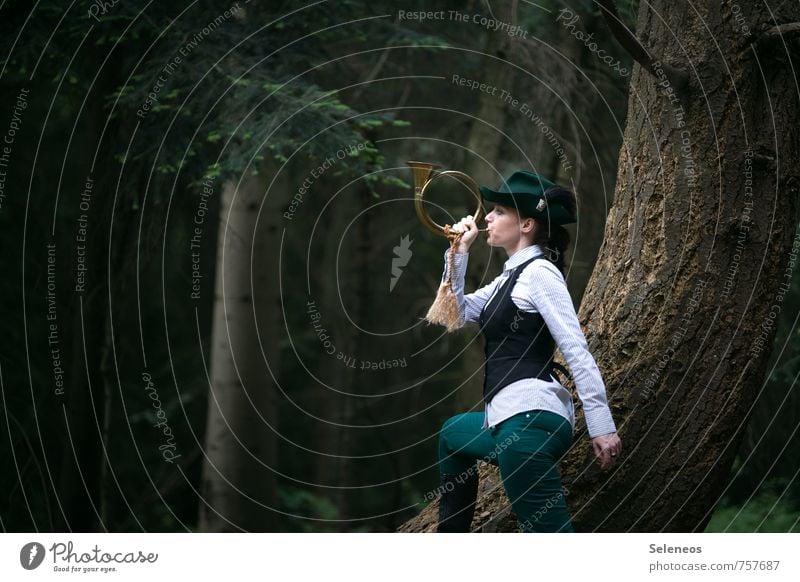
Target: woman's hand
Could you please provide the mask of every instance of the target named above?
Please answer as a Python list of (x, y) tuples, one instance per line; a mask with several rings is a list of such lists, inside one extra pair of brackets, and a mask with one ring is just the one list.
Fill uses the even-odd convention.
[(468, 253), (471, 245), (477, 237), (479, 232), (472, 215), (468, 215), (452, 226), (452, 230), (455, 232), (462, 232), (463, 234), (456, 249), (456, 252), (461, 253)]
[(592, 440), (594, 452), (602, 470), (611, 469), (621, 453), (621, 441), (616, 432), (594, 437)]

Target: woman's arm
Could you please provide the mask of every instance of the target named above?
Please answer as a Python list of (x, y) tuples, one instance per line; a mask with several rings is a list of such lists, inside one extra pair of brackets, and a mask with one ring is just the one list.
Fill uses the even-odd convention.
[(589, 435), (592, 438), (617, 432), (607, 401), (605, 386), (595, 361), (589, 350), (563, 277), (556, 267), (547, 261), (541, 260), (532, 262), (520, 275), (520, 279), (524, 282), (534, 308), (542, 315), (554, 340), (564, 356), (572, 373), (578, 395), (582, 403)]
[[(460, 317), (464, 323), (478, 323), (478, 319), (482, 309), (491, 296), (499, 282), (500, 276), (496, 277), (491, 283), (470, 294), (464, 294), (465, 278), (469, 254), (456, 252), (453, 261), (454, 270), (451, 283), (453, 291), (458, 301)], [(449, 268), (449, 249), (444, 252), (444, 261), (445, 265), (442, 282), (447, 279)]]

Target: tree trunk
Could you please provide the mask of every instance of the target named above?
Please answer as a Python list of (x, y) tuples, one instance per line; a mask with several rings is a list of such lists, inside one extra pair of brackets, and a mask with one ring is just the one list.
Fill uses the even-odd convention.
[[(321, 323), (336, 348), (336, 353), (330, 353), (319, 343), (321, 351), (318, 376), (321, 382), (314, 392), (314, 410), (319, 419), (314, 422), (316, 450), (314, 483), (320, 486), (319, 494), (327, 499), (337, 508), (337, 519), (347, 519), (350, 513), (350, 490), (341, 486), (353, 482), (353, 429), (346, 426), (354, 424), (354, 409), (356, 397), (348, 395), (357, 391), (358, 377), (350, 367), (351, 357), (355, 360), (364, 355), (357, 348), (356, 329), (343, 312), (340, 299), (353, 291), (348, 287), (353, 275), (352, 243), (346, 235), (348, 226), (353, 216), (352, 209), (357, 205), (351, 201), (353, 190), (338, 190), (343, 186), (334, 180), (330, 190), (340, 193), (326, 208), (321, 197), (317, 200), (320, 215), (325, 215), (323, 241), (315, 254), (320, 260), (317, 268), (313, 270), (319, 276), (308, 300), (315, 302), (310, 308), (321, 313)], [(345, 359), (337, 358), (338, 353), (344, 354)]]
[[(100, 234), (89, 247), (87, 264), (90, 269), (97, 272), (97, 282), (91, 297), (84, 295), (83, 311), (80, 310), (80, 298), (75, 295), (71, 298), (68, 322), (64, 328), (71, 344), (71, 366), (67, 393), (63, 398), (63, 410), (59, 410), (59, 426), (63, 439), (61, 451), (58, 487), (56, 494), (59, 498), (62, 518), (56, 526), (59, 531), (85, 532), (106, 531), (102, 503), (104, 458), (102, 441), (98, 434), (98, 427), (103, 426), (107, 417), (107, 395), (103, 375), (98, 366), (86, 365), (100, 360), (106, 333), (108, 303), (107, 284), (103, 258), (105, 246), (97, 243), (97, 239), (108, 241)], [(105, 226), (97, 219), (97, 231)]]
[[(276, 416), (273, 376), (267, 366), (275, 367), (276, 332), (274, 319), (281, 311), (274, 304), (271, 290), (278, 287), (269, 284), (277, 272), (278, 244), (267, 248), (276, 232), (271, 223), (281, 212), (264, 208), (261, 223), (258, 215), (266, 190), (265, 179), (246, 175), (238, 186), (235, 182), (224, 184), (222, 191), (211, 352), (211, 381), (206, 434), (206, 459), (203, 468), (199, 529), (203, 531), (271, 531), (275, 525), (276, 487), (274, 469), (276, 462)], [(257, 232), (256, 226), (264, 223), (267, 227)]]
[[(108, 299), (113, 295), (112, 279), (121, 275), (125, 268), (125, 236), (112, 242), (110, 233), (114, 198), (104, 193), (113, 191), (112, 180), (106, 171), (92, 172), (90, 161), (92, 153), (104, 145), (99, 143), (96, 147), (87, 147), (84, 154), (76, 154), (78, 166), (85, 167), (86, 180), (62, 189), (61, 197), (77, 207), (83, 193), (87, 193), (88, 209), (78, 211), (78, 215), (85, 215), (86, 242), (81, 245), (77, 240), (76, 220), (62, 218), (61, 227), (69, 234), (68, 251), (58, 258), (66, 265), (74, 261), (80, 244), (85, 253), (87, 273), (84, 285), (78, 291), (71, 276), (63, 294), (69, 297), (61, 338), (69, 352), (69, 362), (67, 392), (61, 399), (63, 406), (58, 415), (62, 439), (58, 489), (55, 493), (60, 500), (61, 517), (56, 529), (63, 531), (108, 531), (111, 520), (109, 498), (118, 494), (111, 489), (107, 457), (110, 447), (109, 423), (112, 419), (115, 400), (110, 381), (113, 369), (109, 356), (111, 349), (111, 304)], [(84, 143), (94, 143), (102, 133), (106, 113), (98, 106), (93, 108), (82, 139)], [(99, 104), (101, 95), (117, 86), (113, 73), (105, 71), (90, 99)], [(117, 233), (126, 231), (132, 219), (126, 212), (118, 210), (114, 226)], [(109, 257), (110, 245), (115, 252)]]
[[(728, 4), (691, 5), (662, 1), (640, 7), (639, 37), (655, 57), (687, 71), (690, 81), (683, 107), (656, 85), (661, 81), (636, 65), (632, 79), (627, 124), (619, 162), (614, 204), (607, 219), (604, 241), (579, 313), (592, 352), (602, 372), (623, 445), (622, 459), (609, 474), (598, 471), (580, 413), (575, 444), (561, 466), (570, 511), (578, 531), (704, 531), (736, 453), (749, 408), (762, 382), (774, 330), (773, 320), (786, 290), (785, 270), (794, 266), (790, 258), (797, 223), (798, 147), (796, 130), (797, 92), (784, 43), (763, 33), (776, 23), (800, 22), (800, 6), (785, 4), (773, 15), (764, 7), (741, 6), (754, 43), (741, 29)], [(513, 529), (514, 521), (498, 491), (482, 495), (473, 525)], [(429, 530), (436, 503), (401, 528), (409, 532)], [(496, 470), (489, 469), (485, 481), (496, 478)]]

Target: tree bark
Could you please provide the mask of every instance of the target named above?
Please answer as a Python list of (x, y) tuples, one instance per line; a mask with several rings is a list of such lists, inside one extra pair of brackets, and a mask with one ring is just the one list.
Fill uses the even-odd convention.
[[(346, 426), (353, 424), (355, 419), (354, 409), (357, 397), (345, 393), (356, 393), (358, 387), (357, 376), (345, 363), (364, 355), (358, 349), (357, 331), (342, 311), (341, 297), (349, 295), (352, 291), (349, 284), (354, 274), (351, 269), (353, 265), (351, 242), (345, 234), (353, 213), (352, 190), (339, 191), (344, 186), (334, 179), (332, 190), (339, 194), (324, 210), (320, 208), (318, 212), (325, 216), (322, 248), (318, 248), (314, 256), (320, 257), (318, 268), (313, 270), (317, 275), (316, 284), (309, 299), (321, 314), (323, 325), (336, 348), (337, 353), (328, 353), (320, 343), (321, 351), (318, 376), (321, 382), (314, 392), (314, 410), (319, 419), (314, 424), (317, 455), (315, 459), (315, 484), (320, 486), (320, 495), (330, 500), (337, 509), (337, 519), (346, 520), (350, 514), (350, 496), (352, 492), (345, 487), (336, 487), (352, 482), (354, 445), (353, 429)], [(337, 358), (338, 353), (345, 354), (346, 360)], [(321, 196), (317, 203), (323, 207)], [(345, 522), (340, 522), (335, 525), (339, 528)]]
[(267, 366), (275, 366), (276, 314), (281, 314), (270, 296), (253, 295), (278, 287), (269, 284), (277, 271), (278, 244), (269, 247), (276, 232), (269, 223), (281, 212), (268, 208), (262, 212), (266, 227), (262, 232), (258, 222), (259, 210), (266, 191), (265, 178), (246, 175), (238, 186), (235, 182), (226, 183), (222, 189), (211, 355), (211, 383), (206, 434), (206, 459), (203, 469), (199, 524), (200, 531), (269, 531), (275, 528), (276, 485), (275, 481), (277, 416), (276, 412), (273, 376)]
[[(704, 531), (723, 486), (739, 443), (749, 409), (762, 382), (774, 330), (774, 314), (780, 310), (793, 241), (800, 246), (796, 233), (799, 147), (796, 130), (797, 92), (784, 44), (758, 43), (758, 34), (775, 23), (800, 22), (800, 6), (784, 5), (773, 15), (765, 7), (740, 5), (752, 36), (740, 30), (728, 4), (691, 5), (662, 1), (640, 7), (638, 35), (657, 57), (691, 73), (685, 106), (674, 100), (656, 77), (635, 65), (629, 99), (628, 118), (619, 161), (614, 204), (607, 219), (603, 243), (578, 316), (606, 383), (610, 403), (623, 443), (623, 456), (613, 471), (603, 474), (594, 462), (579, 410), (575, 443), (560, 467), (570, 509), (577, 531)], [(473, 529), (514, 530), (516, 525), (499, 488), (485, 488), (497, 473), (487, 469)], [(434, 503), (400, 530), (428, 531), (438, 504)]]

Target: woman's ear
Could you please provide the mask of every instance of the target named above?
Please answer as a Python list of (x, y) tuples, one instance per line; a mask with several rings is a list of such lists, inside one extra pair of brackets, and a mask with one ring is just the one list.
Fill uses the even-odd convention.
[(534, 231), (536, 227), (535, 220), (529, 217), (521, 220), (520, 227), (521, 231), (526, 234)]

